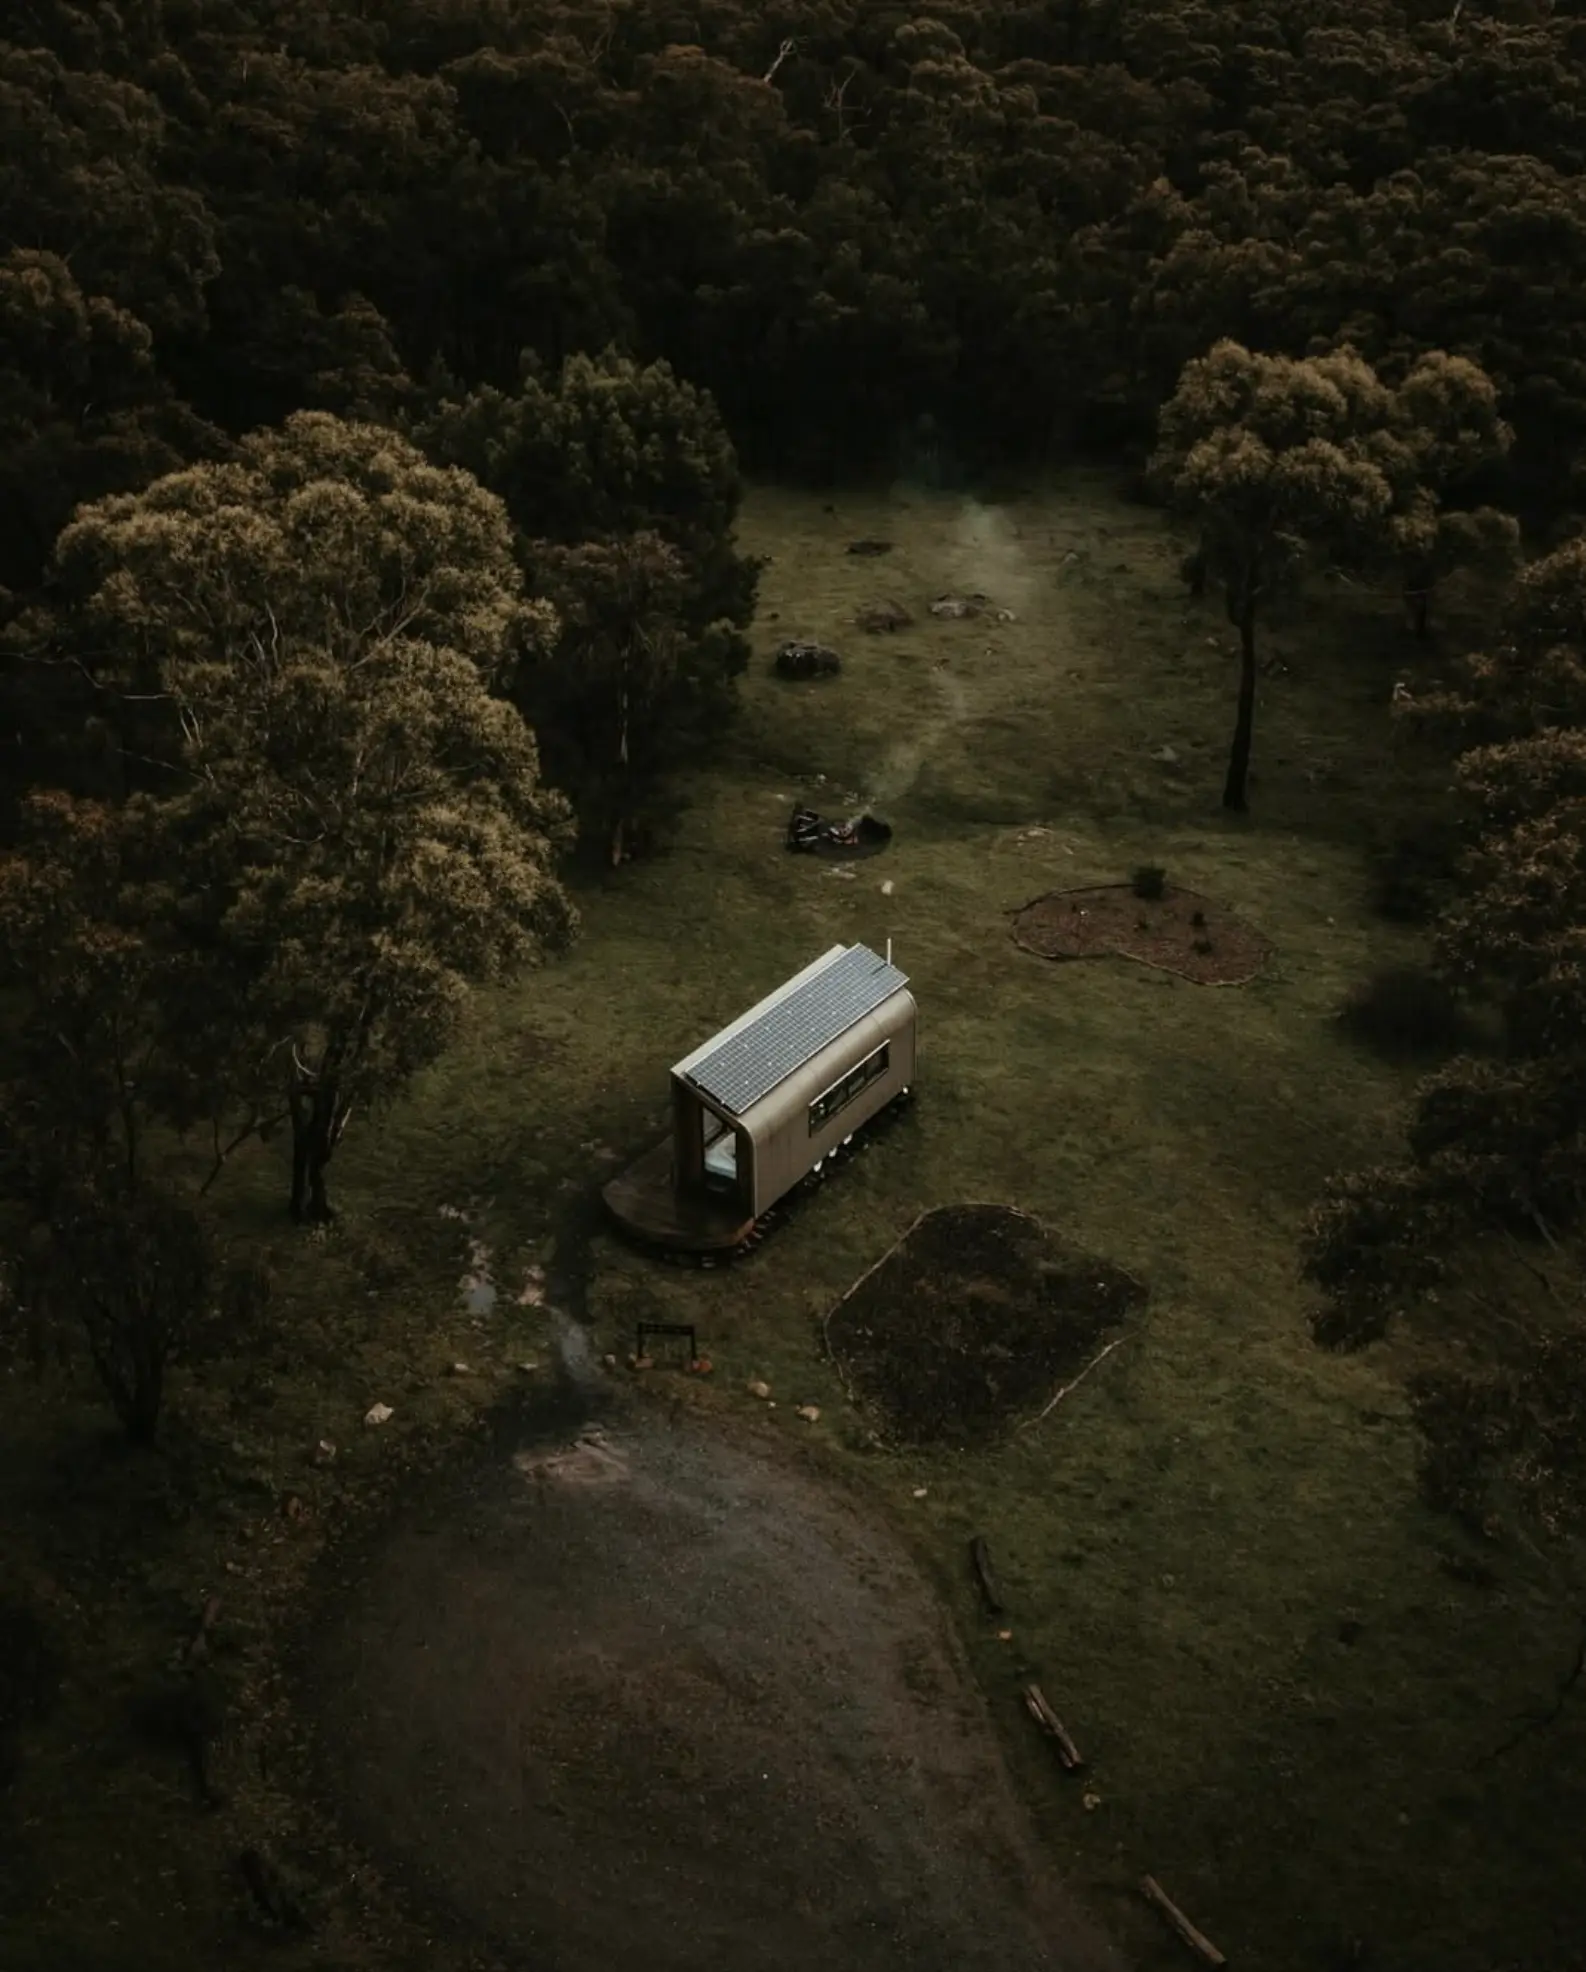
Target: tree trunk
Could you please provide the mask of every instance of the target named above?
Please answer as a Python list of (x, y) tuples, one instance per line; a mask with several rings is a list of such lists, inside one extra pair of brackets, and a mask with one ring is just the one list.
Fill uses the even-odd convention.
[(334, 1217), (327, 1195), (326, 1172), (339, 1136), (338, 1107), (334, 1086), (321, 1086), (308, 1091), (294, 1092), (292, 1099), (292, 1171), (290, 1213), (295, 1223), (325, 1223)]
[(135, 1444), (146, 1446), (154, 1444), (163, 1395), (163, 1364), (156, 1354), (139, 1352), (135, 1356), (131, 1399), (125, 1421), (129, 1439)]
[(1222, 800), (1224, 809), (1242, 813), (1248, 809), (1247, 788), (1252, 741), (1257, 672), (1255, 636), (1255, 598), (1253, 584), (1247, 584), (1239, 606), (1238, 624), (1241, 638), (1241, 671), (1236, 724)]

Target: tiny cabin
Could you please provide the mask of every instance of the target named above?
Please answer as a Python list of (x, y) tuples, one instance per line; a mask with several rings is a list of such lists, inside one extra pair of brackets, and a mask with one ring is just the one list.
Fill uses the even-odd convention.
[(772, 1205), (914, 1082), (917, 1009), (905, 974), (867, 947), (839, 943), (672, 1067), (670, 1138), (606, 1188), (607, 1202), (620, 1220), (651, 1239), (698, 1250), (735, 1244)]
[(740, 1203), (749, 1219), (757, 1219), (833, 1150), (913, 1083), (917, 1009), (903, 973), (865, 946), (835, 946), (674, 1066), (671, 1072), (674, 1182), (680, 1189), (701, 1188)]

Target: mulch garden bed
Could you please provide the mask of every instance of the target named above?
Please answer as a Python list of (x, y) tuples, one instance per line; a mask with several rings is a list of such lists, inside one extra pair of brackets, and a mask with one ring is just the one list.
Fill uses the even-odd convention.
[(1198, 893), (1167, 884), (1159, 898), (1141, 899), (1128, 883), (1049, 892), (1012, 913), (1012, 935), (1022, 947), (1044, 958), (1067, 960), (1107, 956), (1125, 957), (1203, 984), (1243, 984), (1258, 975), (1273, 951), (1268, 941), (1226, 909)]
[(993, 1441), (1024, 1415), (1036, 1415), (1058, 1386), (1077, 1375), (1095, 1355), (1099, 1341), (1146, 1300), (1146, 1288), (1126, 1272), (1076, 1250), (1021, 1210), (979, 1203), (929, 1211), (834, 1307), (824, 1321), (827, 1346), (854, 1401), (867, 1412), (882, 1438), (898, 1443), (979, 1446)]

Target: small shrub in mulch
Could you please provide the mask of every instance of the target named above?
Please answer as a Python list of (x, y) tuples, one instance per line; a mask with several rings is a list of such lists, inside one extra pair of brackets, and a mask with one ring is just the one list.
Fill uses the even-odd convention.
[(1271, 954), (1271, 946), (1261, 935), (1214, 901), (1165, 882), (1160, 898), (1146, 900), (1132, 882), (1048, 893), (1011, 914), (1015, 942), (1041, 957), (1064, 960), (1120, 955), (1174, 973), (1196, 983), (1237, 985), (1257, 976)]
[(1450, 1054), (1474, 1039), (1474, 1026), (1451, 987), (1424, 967), (1407, 965), (1379, 969), (1349, 992), (1337, 1016), (1341, 1026), (1353, 1039), (1392, 1058), (1419, 1058)]
[(1146, 1298), (1146, 1289), (1128, 1273), (1076, 1250), (1022, 1211), (995, 1205), (969, 1205), (931, 1210), (833, 1309), (824, 1323), (828, 1348), (854, 1400), (869, 1413), (882, 1437), (903, 1444), (944, 1443), (967, 1447), (989, 1444), (1025, 1414), (1034, 1415), (1060, 1385), (1083, 1370), (1108, 1330), (1117, 1328)]

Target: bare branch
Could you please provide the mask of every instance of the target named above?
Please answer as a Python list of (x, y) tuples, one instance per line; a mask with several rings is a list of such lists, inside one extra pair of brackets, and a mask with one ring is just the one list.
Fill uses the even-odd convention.
[(783, 40), (775, 58), (761, 80), (769, 85), (784, 62), (796, 49), (796, 40), (790, 37)]

